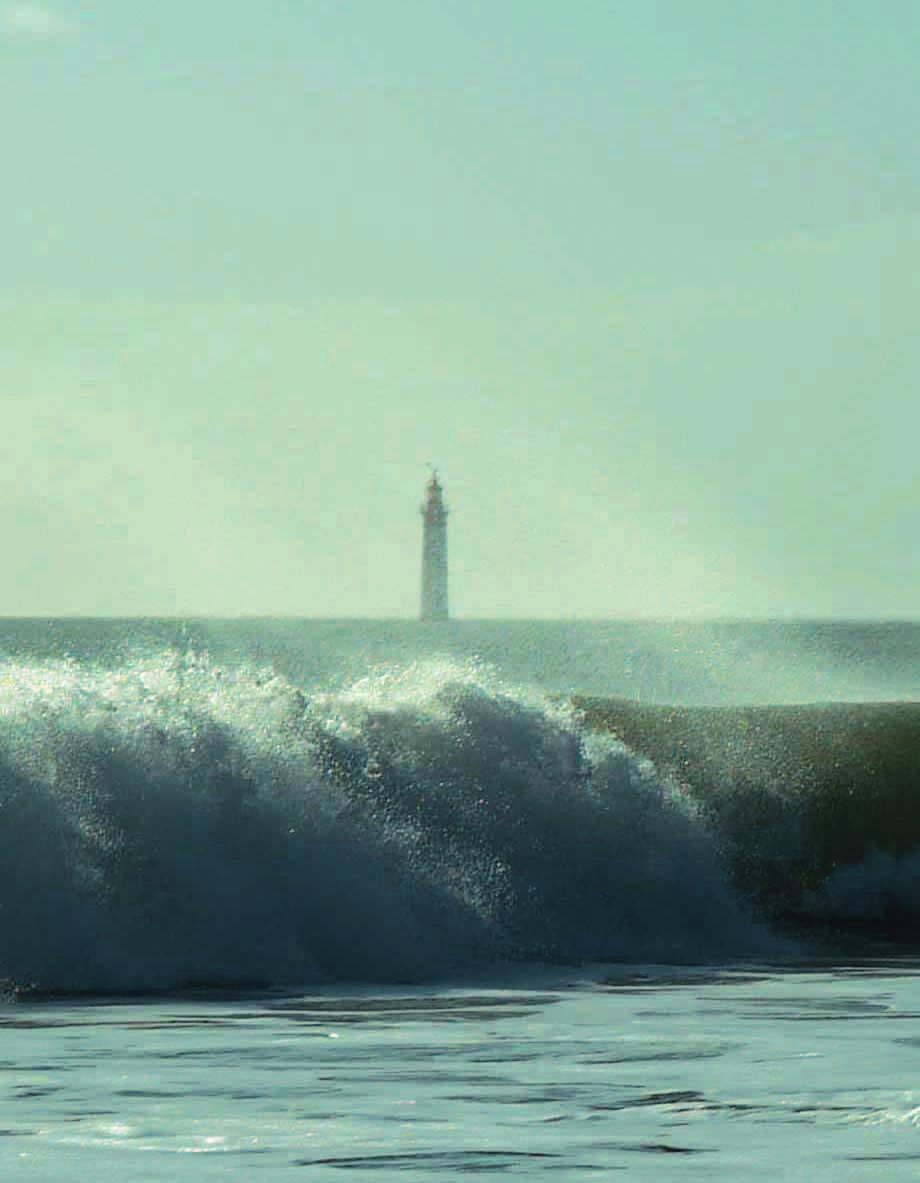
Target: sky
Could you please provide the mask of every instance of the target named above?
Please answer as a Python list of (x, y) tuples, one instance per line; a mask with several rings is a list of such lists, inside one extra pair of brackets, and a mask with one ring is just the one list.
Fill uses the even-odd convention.
[(438, 466), (450, 505), (451, 608), (465, 617), (920, 617), (920, 562), (917, 525), (920, 421), (920, 165), (916, 68), (920, 7), (915, 1), (570, 0), (187, 0), (0, 3), (0, 541), (0, 615), (270, 614), (409, 617), (418, 611), (422, 494), (429, 461)]

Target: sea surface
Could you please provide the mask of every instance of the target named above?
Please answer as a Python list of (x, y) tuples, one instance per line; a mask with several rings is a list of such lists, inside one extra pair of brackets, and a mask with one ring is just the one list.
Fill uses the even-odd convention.
[[(688, 624), (586, 622), (160, 621), (0, 621), (0, 1178), (18, 1180), (235, 1178), (568, 1177), (909, 1179), (920, 1173), (920, 964), (912, 944), (887, 945), (865, 920), (884, 873), (903, 917), (920, 902), (920, 857), (872, 852), (809, 888), (816, 916), (845, 926), (837, 943), (783, 927), (738, 876), (737, 834), (747, 835), (756, 864), (763, 806), (740, 783), (732, 811), (733, 871), (720, 819), (642, 756), (586, 724), (571, 695), (696, 706), (827, 701), (911, 701), (919, 697), (920, 626), (909, 623), (732, 622)], [(786, 821), (767, 836), (774, 846), (799, 841)]]
[(0, 1165), (4, 1179), (47, 1181), (258, 1179), (375, 1180), (515, 1177), (521, 1179), (776, 1179), (909, 1180), (920, 1170), (920, 966), (906, 958), (892, 963), (672, 972), (660, 967), (611, 967), (608, 975), (519, 973), (516, 982), (377, 990), (339, 987), (283, 997), (21, 1004), (2, 1015), (2, 1135)]

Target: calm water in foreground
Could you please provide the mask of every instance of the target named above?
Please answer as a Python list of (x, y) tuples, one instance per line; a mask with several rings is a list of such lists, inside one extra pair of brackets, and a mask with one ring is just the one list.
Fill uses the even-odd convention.
[(605, 1179), (615, 1170), (630, 1178), (916, 1179), (920, 1161), (920, 962), (905, 958), (848, 965), (722, 971), (615, 968), (591, 974), (535, 971), (528, 986), (455, 988), (330, 989), (299, 997), (14, 1004), (3, 1011), (0, 1170), (4, 1179), (64, 1182), (71, 1180), (287, 1179), (491, 1177)]

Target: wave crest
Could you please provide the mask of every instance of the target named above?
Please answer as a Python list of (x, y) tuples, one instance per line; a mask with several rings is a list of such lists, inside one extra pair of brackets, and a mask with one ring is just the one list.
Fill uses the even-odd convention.
[(6, 665), (0, 680), (0, 977), (57, 990), (152, 989), (198, 982), (296, 983), (327, 976), (357, 980), (412, 980), (502, 959), (696, 959), (749, 950), (759, 938), (727, 886), (710, 837), (691, 806), (613, 740), (585, 737), (572, 710), (503, 685), (487, 668), (446, 662), (377, 671), (339, 692), (307, 698), (296, 686), (263, 670), (220, 667), (205, 657), (168, 652), (108, 670), (68, 663)]

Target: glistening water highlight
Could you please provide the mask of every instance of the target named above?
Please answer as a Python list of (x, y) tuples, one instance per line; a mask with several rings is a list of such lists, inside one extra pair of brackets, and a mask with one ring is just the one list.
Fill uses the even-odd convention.
[(69, 992), (172, 989), (192, 984), (293, 985), (316, 980), (415, 981), (515, 960), (696, 960), (744, 955), (770, 943), (728, 883), (714, 837), (692, 803), (613, 739), (584, 733), (573, 710), (510, 686), (476, 663), (437, 662), (382, 669), (345, 688), (307, 697), (297, 686), (265, 670), (220, 665), (205, 657), (168, 651), (107, 668), (66, 662), (7, 662), (0, 681), (0, 976), (14, 988)]

